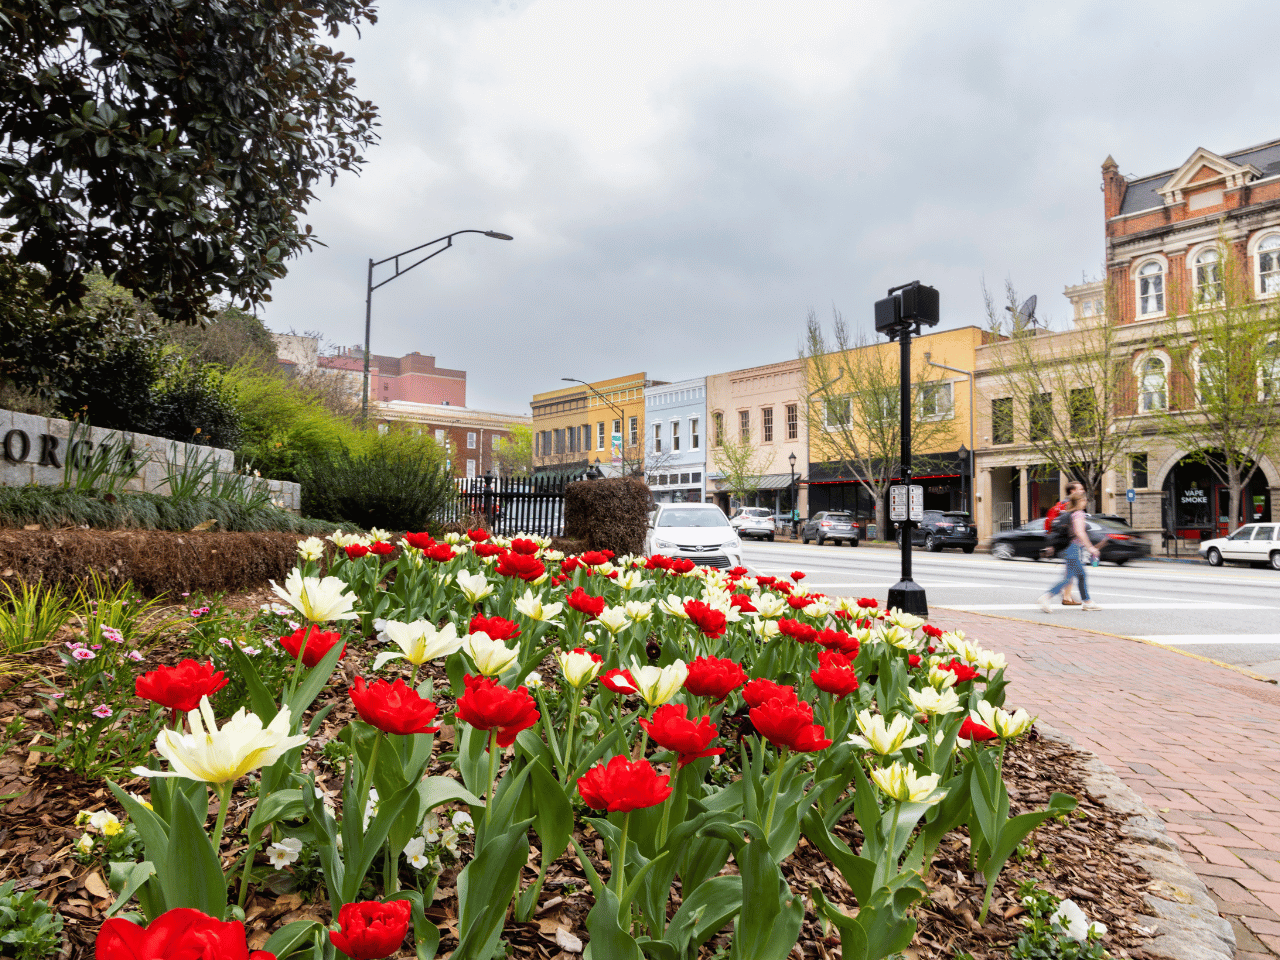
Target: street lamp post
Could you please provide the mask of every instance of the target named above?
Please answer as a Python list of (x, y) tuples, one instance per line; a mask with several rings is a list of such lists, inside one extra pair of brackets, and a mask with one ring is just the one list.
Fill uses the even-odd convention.
[[(616, 406), (599, 392), (594, 386), (587, 382), (576, 378), (563, 377), (561, 381), (578, 383), (586, 387), (603, 402), (619, 415), (619, 425), (620, 436), (622, 436), (621, 432), (625, 427), (625, 416), (622, 410)], [(626, 458), (624, 454), (622, 458), (622, 466), (625, 474), (626, 469)], [(621, 446), (625, 451), (625, 442)]]
[[(486, 231), (468, 229), (455, 232), (378, 261), (369, 259), (367, 273), (365, 332), (363, 364), (362, 409), (362, 423), (367, 422), (369, 402), (370, 370), (371, 307), (373, 291), (451, 247), (453, 237), (466, 233), (478, 233), (494, 239), (507, 240), (513, 239), (510, 235), (492, 230)], [(444, 246), (429, 253), (401, 269), (400, 259), (441, 242)], [(394, 273), (377, 284), (373, 282), (374, 268), (389, 262), (394, 262)]]
[(970, 522), (976, 522), (973, 499), (974, 495), (974, 423), (975, 413), (973, 401), (974, 381), (974, 372), (932, 361), (930, 352), (925, 352), (924, 357), (927, 364), (933, 366), (966, 376), (969, 384), (969, 403), (970, 443), (967, 452), (962, 444), (959, 454), (962, 462), (962, 469), (967, 465), (968, 492), (966, 498), (966, 507), (970, 515)]
[(788, 458), (791, 473), (790, 488), (790, 494), (791, 522), (793, 538), (795, 538), (796, 528), (796, 519), (798, 516), (796, 500), (797, 498), (795, 465), (797, 457), (793, 451)]

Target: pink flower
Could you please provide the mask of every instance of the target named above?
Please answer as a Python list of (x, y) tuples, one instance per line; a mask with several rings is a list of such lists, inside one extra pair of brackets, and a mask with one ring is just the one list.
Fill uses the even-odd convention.
[(126, 657), (134, 662), (140, 662), (144, 660), (144, 657), (137, 651), (129, 651), (126, 655)]
[(124, 643), (124, 637), (121, 631), (115, 628), (107, 626), (103, 626), (100, 631), (102, 636), (118, 644)]
[(103, 719), (111, 717), (113, 713), (112, 709), (107, 704), (101, 704), (92, 711), (94, 716)]
[(82, 647), (78, 647), (72, 650), (72, 656), (78, 660), (88, 660), (96, 658), (96, 654), (90, 650)]

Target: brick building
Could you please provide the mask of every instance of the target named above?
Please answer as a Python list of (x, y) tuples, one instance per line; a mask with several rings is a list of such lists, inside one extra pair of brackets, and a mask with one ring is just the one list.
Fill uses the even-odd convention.
[(497, 474), (501, 473), (495, 454), (501, 441), (510, 438), (513, 427), (530, 427), (530, 416), (476, 410), (457, 406), (424, 404), (404, 401), (393, 401), (374, 405), (369, 413), (380, 429), (390, 429), (393, 425), (427, 434), (446, 448), (451, 472), (457, 477), (480, 477), (492, 470)]
[(533, 433), (533, 457), (538, 472), (577, 472), (597, 463), (606, 475), (644, 472), (645, 388), (664, 382), (649, 379), (641, 373), (594, 381), (586, 385), (578, 383), (534, 395), (531, 402)]

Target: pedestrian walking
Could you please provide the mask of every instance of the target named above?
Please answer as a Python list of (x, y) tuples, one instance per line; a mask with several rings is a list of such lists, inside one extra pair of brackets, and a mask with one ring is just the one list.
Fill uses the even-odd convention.
[(1089, 539), (1085, 519), (1086, 500), (1082, 486), (1078, 486), (1072, 493), (1069, 499), (1071, 541), (1063, 553), (1066, 568), (1062, 579), (1038, 599), (1039, 607), (1046, 613), (1052, 612), (1051, 602), (1069, 586), (1073, 579), (1078, 581), (1083, 611), (1091, 611), (1101, 609), (1099, 605), (1092, 602), (1088, 591), (1084, 566), (1085, 558), (1097, 557), (1100, 551)]
[[(1083, 494), (1084, 488), (1082, 483), (1073, 480), (1068, 483), (1066, 489), (1066, 499), (1054, 504), (1049, 510), (1045, 518), (1045, 528), (1046, 534), (1052, 534), (1054, 521), (1060, 512), (1070, 509), (1070, 499), (1074, 492), (1078, 491)], [(1072, 606), (1081, 605), (1081, 601), (1073, 599), (1073, 583), (1069, 581), (1063, 591), (1061, 603), (1065, 606)], [(1041, 556), (1050, 556), (1054, 555), (1053, 547), (1046, 547)]]
[(798, 535), (799, 517), (798, 508), (793, 507), (791, 514), (792, 535), (793, 539), (798, 539)]

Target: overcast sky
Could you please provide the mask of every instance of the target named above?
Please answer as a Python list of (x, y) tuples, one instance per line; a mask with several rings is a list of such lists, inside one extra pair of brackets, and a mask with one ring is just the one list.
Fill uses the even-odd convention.
[(341, 43), (354, 59), (359, 93), (380, 105), (382, 137), (362, 171), (321, 190), (306, 219), (328, 245), (294, 261), (262, 314), (273, 331), (317, 331), (337, 345), (362, 343), (366, 263), (459, 229), (495, 229), (515, 236), (509, 244), (476, 235), (374, 293), (372, 350), (390, 356), (419, 351), (468, 374), (468, 407), (526, 413), (532, 393), (562, 386), (561, 377), (597, 379), (639, 371), (671, 381), (793, 358), (811, 306), (828, 320), (833, 306), (869, 330), (872, 304), (890, 286), (917, 279), (940, 289), (944, 327), (984, 323), (981, 282), (998, 290), (1009, 277), (1024, 294), (1037, 293), (1046, 319), (1066, 319), (1063, 286), (1100, 277), (1103, 254), (1101, 163), (1111, 153), (1125, 175), (1141, 176), (1178, 166), (1198, 145), (1221, 154), (1280, 137), (1280, 59), (1275, 52), (1280, 3), (1119, 3), (867, 2), (659, 0), (382, 0), (378, 25)]

